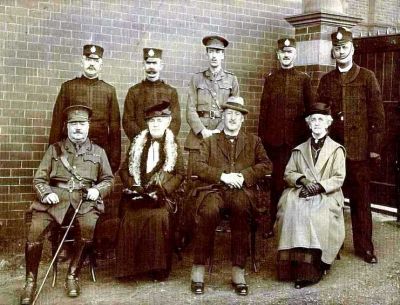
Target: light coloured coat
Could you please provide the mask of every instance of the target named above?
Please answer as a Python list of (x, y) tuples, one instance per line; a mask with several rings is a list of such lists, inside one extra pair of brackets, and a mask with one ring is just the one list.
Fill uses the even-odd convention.
[[(341, 188), (345, 178), (345, 148), (327, 136), (317, 161), (314, 166), (312, 155), (310, 139), (293, 149), (291, 157), (286, 167), (284, 178), (288, 185), (282, 195), (278, 204), (277, 225), (279, 240), (278, 250), (285, 250), (300, 247), (314, 249), (321, 249), (322, 253), (321, 260), (329, 265), (333, 262), (343, 243), (345, 234), (343, 210), (344, 198)], [(314, 182), (320, 183), (326, 189), (324, 193), (306, 198), (298, 197), (302, 186), (297, 183), (298, 179), (303, 176)]]

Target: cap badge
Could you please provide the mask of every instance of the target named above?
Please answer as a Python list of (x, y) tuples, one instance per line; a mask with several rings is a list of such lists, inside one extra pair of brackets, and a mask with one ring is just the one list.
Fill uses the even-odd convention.
[(284, 42), (285, 47), (286, 46), (290, 46), (290, 42), (289, 39), (286, 39)]
[(343, 36), (341, 32), (338, 32), (336, 36), (337, 39), (340, 40), (344, 37)]
[(148, 55), (151, 57), (153, 57), (155, 54), (153, 49), (151, 49), (148, 51)]
[(96, 47), (94, 46), (93, 45), (90, 49), (91, 53), (95, 53), (96, 51)]

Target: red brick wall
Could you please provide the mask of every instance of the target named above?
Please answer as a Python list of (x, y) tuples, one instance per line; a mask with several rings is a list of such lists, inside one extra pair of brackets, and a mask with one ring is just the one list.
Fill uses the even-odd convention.
[[(193, 73), (207, 67), (204, 48), (201, 44), (201, 37), (211, 33), (218, 33), (226, 37), (231, 43), (226, 52), (226, 69), (233, 71), (238, 76), (242, 95), (251, 110), (246, 122), (246, 129), (255, 133), (258, 119), (258, 107), (262, 86), (262, 75), (269, 72), (275, 64), (274, 49), (276, 39), (282, 35), (293, 34), (293, 30), (283, 17), (300, 13), (301, 0), (266, 1), (262, 0), (238, 1), (187, 1), (183, 0), (157, 1), (122, 0), (118, 1), (63, 1), (1, 0), (0, 6), (0, 239), (23, 237), (24, 211), (34, 197), (32, 189), (32, 176), (42, 157), (46, 148), (53, 105), (61, 83), (80, 74), (80, 57), (82, 45), (91, 42), (101, 45), (105, 48), (104, 63), (102, 78), (116, 87), (121, 110), (128, 88), (142, 79), (142, 48), (148, 46), (164, 48), (165, 69), (162, 74), (162, 78), (178, 89), (182, 111), (186, 105), (187, 85)], [(181, 141), (186, 136), (188, 128), (184, 118), (180, 137)], [(124, 145), (127, 139), (123, 134)]]

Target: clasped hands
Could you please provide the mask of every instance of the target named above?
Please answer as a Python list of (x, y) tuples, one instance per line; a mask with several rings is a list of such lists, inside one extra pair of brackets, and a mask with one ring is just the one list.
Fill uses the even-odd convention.
[(242, 174), (240, 173), (233, 173), (225, 174), (227, 173), (222, 173), (220, 180), (231, 188), (235, 188), (239, 189), (242, 188), (244, 182), (244, 178)]
[[(44, 198), (42, 201), (43, 203), (51, 205), (58, 204), (60, 200), (57, 194), (53, 192), (44, 197)], [(98, 189), (94, 188), (88, 188), (86, 196), (87, 200), (95, 201), (99, 199), (100, 194)]]
[(301, 198), (305, 198), (309, 197), (314, 196), (323, 192), (324, 192), (324, 188), (318, 183), (315, 183), (304, 177), (300, 179), (299, 183), (303, 185), (302, 186), (299, 196)]

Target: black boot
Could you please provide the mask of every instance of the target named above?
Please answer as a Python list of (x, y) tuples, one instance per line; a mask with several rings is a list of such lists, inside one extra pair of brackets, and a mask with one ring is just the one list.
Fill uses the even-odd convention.
[(67, 291), (67, 295), (70, 297), (75, 297), (79, 296), (80, 292), (80, 287), (78, 277), (83, 263), (87, 256), (88, 252), (92, 246), (92, 242), (85, 240), (80, 240), (74, 243), (74, 254), (71, 260), (66, 280), (65, 286)]
[(34, 298), (36, 290), (36, 284), (39, 264), (40, 262), (43, 246), (43, 242), (26, 242), (25, 249), (26, 271), (26, 281), (21, 296), (20, 305), (30, 305)]

